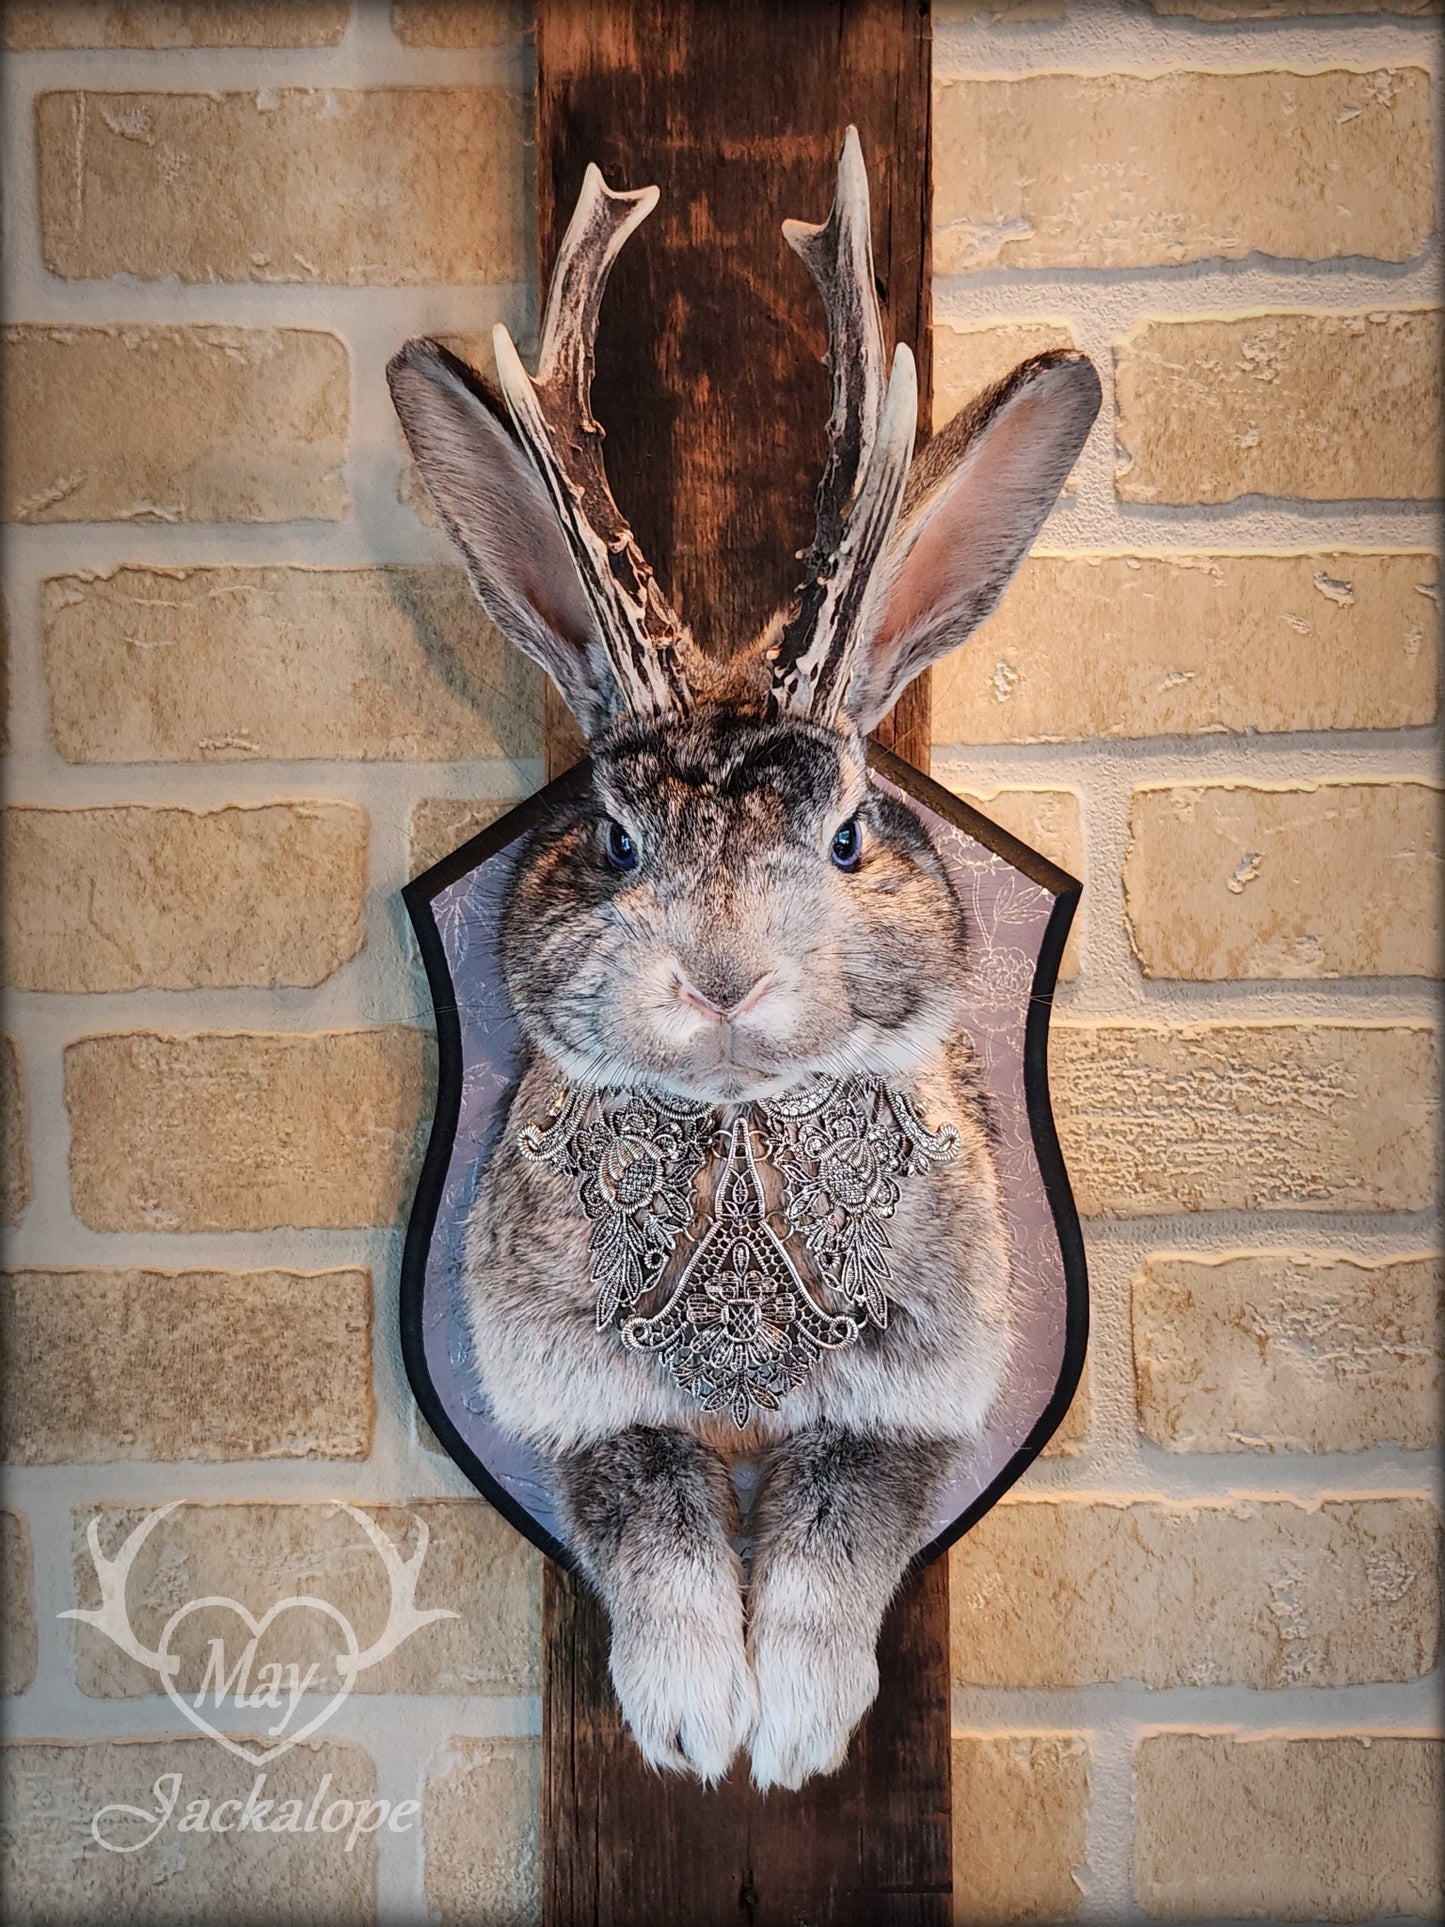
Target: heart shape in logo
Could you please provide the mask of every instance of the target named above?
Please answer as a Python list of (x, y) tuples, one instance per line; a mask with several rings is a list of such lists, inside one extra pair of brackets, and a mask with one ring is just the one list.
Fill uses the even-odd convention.
[[(187, 1603), (173, 1612), (163, 1628), (157, 1650), (158, 1669), (166, 1694), (189, 1722), (241, 1760), (254, 1766), (264, 1765), (318, 1730), (345, 1703), (357, 1678), (360, 1650), (353, 1627), (343, 1614), (329, 1602), (313, 1596), (292, 1596), (277, 1602), (258, 1618), (243, 1604), (227, 1596), (211, 1595)], [(175, 1683), (182, 1656), (171, 1650), (172, 1637), (189, 1616), (206, 1609), (220, 1609), (235, 1615), (249, 1631), (247, 1651), (252, 1658), (267, 1629), (284, 1613), (299, 1610), (320, 1613), (334, 1623), (345, 1641), (345, 1651), (336, 1656), (343, 1680), (317, 1712), (301, 1726), (270, 1745), (260, 1740), (237, 1739), (223, 1732), (200, 1709), (204, 1687), (195, 1694), (194, 1703), (179, 1692)], [(219, 1711), (222, 1696), (217, 1692), (212, 1695)], [(222, 1659), (222, 1683), (226, 1683)]]

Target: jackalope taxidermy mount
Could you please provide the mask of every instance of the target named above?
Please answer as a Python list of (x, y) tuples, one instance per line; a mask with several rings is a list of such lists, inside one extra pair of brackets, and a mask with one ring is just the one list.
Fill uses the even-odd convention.
[[(504, 980), (524, 1038), (522, 1065), (468, 1225), (464, 1286), (481, 1388), (498, 1423), (542, 1455), (570, 1547), (610, 1612), (612, 1679), (631, 1731), (650, 1762), (716, 1781), (745, 1746), (757, 1786), (792, 1786), (837, 1767), (876, 1690), (879, 1626), (952, 1464), (984, 1427), (1011, 1360), (1010, 1255), (975, 1058), (960, 1025), (969, 932), (940, 860), (913, 811), (869, 781), (863, 740), (914, 676), (965, 639), (997, 604), (1079, 454), (1101, 399), (1095, 369), (1074, 352), (1034, 356), (959, 415), (912, 462), (917, 406), (913, 355), (900, 345), (886, 371), (862, 152), (850, 128), (828, 222), (784, 225), (827, 306), (832, 402), (815, 537), (791, 605), (725, 661), (704, 655), (665, 598), (610, 494), (589, 398), (598, 309), (612, 262), (659, 192), (611, 192), (591, 166), (551, 280), (537, 377), (529, 379), (504, 328), (494, 331), (500, 396), (434, 342), (410, 341), (388, 368), (393, 399), (421, 473), (490, 618), (549, 673), (590, 739), (590, 779), (554, 806), (522, 845), (501, 920)], [(757, 1461), (760, 1481), (741, 1542), (732, 1462)]]

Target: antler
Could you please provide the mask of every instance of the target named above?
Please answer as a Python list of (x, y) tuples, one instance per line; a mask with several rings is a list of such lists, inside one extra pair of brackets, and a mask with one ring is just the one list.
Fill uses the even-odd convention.
[(68, 1609), (58, 1614), (94, 1626), (137, 1663), (160, 1674), (177, 1671), (179, 1658), (142, 1646), (130, 1623), (125, 1599), (129, 1572), (144, 1542), (158, 1521), (176, 1509), (182, 1501), (173, 1501), (148, 1514), (132, 1530), (114, 1559), (107, 1558), (100, 1549), (98, 1518), (91, 1518), (87, 1528), (87, 1541), (102, 1594), (99, 1609)]
[(362, 1525), (386, 1568), (390, 1591), (387, 1620), (379, 1637), (353, 1659), (345, 1655), (339, 1656), (340, 1669), (354, 1677), (386, 1657), (422, 1626), (437, 1620), (461, 1617), (452, 1609), (418, 1609), (413, 1601), (416, 1585), (429, 1544), (429, 1529), (424, 1520), (417, 1519), (417, 1544), (411, 1556), (403, 1561), (394, 1544), (367, 1513), (342, 1500), (341, 1507)]
[(873, 274), (868, 183), (856, 128), (849, 126), (842, 149), (835, 202), (826, 224), (784, 223), (784, 237), (805, 262), (823, 298), (828, 322), (832, 404), (828, 425), (829, 452), (816, 497), (816, 535), (805, 558), (806, 576), (794, 597), (773, 652), (773, 691), (779, 706), (832, 722), (846, 700), (872, 574), (895, 520), (907, 478), (917, 420), (916, 369), (911, 351), (900, 343), (885, 387), (885, 349)]
[(520, 441), (554, 505), (626, 705), (644, 715), (692, 707), (682, 661), (689, 646), (687, 631), (662, 594), (609, 490), (602, 457), (603, 431), (589, 410), (594, 342), (601, 301), (611, 267), (624, 242), (658, 202), (656, 186), (625, 193), (608, 189), (598, 168), (589, 163), (576, 209), (562, 242), (550, 286), (537, 377), (528, 378), (506, 327), (498, 323), (493, 332), (499, 381)]

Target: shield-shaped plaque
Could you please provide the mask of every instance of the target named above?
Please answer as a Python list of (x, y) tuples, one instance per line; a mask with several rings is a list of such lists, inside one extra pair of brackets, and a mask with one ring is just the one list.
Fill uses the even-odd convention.
[[(1015, 1337), (1010, 1375), (981, 1436), (958, 1462), (937, 1506), (922, 1561), (944, 1550), (994, 1504), (1045, 1445), (1066, 1412), (1078, 1383), (1087, 1338), (1088, 1302), (1083, 1245), (1052, 1120), (1047, 1081), (1047, 1032), (1057, 967), (1081, 889), (1075, 880), (910, 766), (877, 747), (870, 748), (871, 780), (914, 810), (949, 873), (970, 934), (970, 977), (966, 1022), (981, 1067), (1010, 1244)], [(521, 1039), (504, 982), (498, 944), (500, 913), (520, 843), (554, 796), (586, 784), (584, 764), (416, 878), (404, 892), (436, 1008), (439, 1060), (436, 1113), (406, 1239), (401, 1288), (402, 1351), (418, 1406), (442, 1445), (482, 1493), (526, 1536), (561, 1563), (571, 1564), (536, 1458), (494, 1424), (479, 1386), (462, 1298), (462, 1254), (466, 1221), (506, 1115)]]

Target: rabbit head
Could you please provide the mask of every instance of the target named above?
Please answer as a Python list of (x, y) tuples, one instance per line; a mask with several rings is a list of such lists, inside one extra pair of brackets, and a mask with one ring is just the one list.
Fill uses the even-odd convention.
[(917, 389), (911, 352), (900, 345), (887, 371), (872, 269), (867, 185), (856, 133), (848, 130), (830, 220), (783, 230), (818, 282), (828, 313), (833, 406), (814, 542), (792, 604), (727, 662), (705, 657), (664, 597), (611, 497), (589, 404), (593, 338), (602, 291), (616, 252), (657, 200), (656, 189), (613, 194), (591, 167), (552, 279), (537, 377), (528, 378), (504, 329), (495, 331), (501, 397), (434, 342), (409, 342), (387, 370), (393, 398), (418, 466), (483, 604), (500, 629), (547, 670), (589, 737), (589, 779), (556, 805), (523, 850), (503, 923), (503, 965), (522, 1028), (576, 1079), (614, 1086), (642, 1085), (712, 1102), (746, 1101), (815, 1073), (905, 1075), (930, 1062), (957, 1025), (966, 932), (940, 862), (913, 812), (868, 781), (863, 739), (920, 671), (963, 641), (994, 607), (1050, 509), (1085, 440), (1101, 399), (1093, 365), (1069, 351), (1033, 357), (963, 412), (912, 463)]

